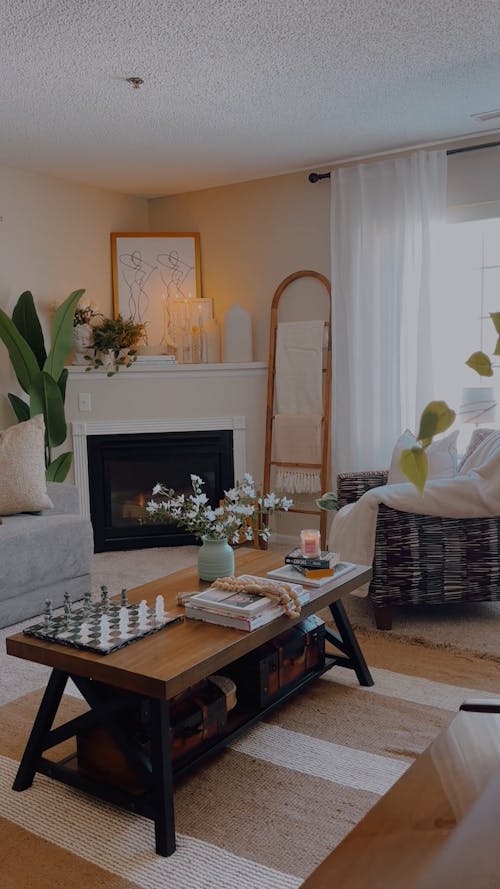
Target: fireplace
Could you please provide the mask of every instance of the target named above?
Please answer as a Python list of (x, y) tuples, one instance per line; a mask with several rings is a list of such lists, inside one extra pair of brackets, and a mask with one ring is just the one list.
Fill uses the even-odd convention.
[(195, 473), (205, 481), (205, 490), (211, 503), (217, 505), (225, 490), (234, 484), (233, 430), (224, 429), (205, 429), (124, 434), (94, 434), (87, 438), (88, 479), (90, 514), (94, 530), (95, 552), (161, 546), (181, 545), (195, 542), (195, 538), (173, 524), (148, 523), (145, 507), (152, 494), (153, 487), (158, 481), (180, 492), (191, 493), (190, 474)]

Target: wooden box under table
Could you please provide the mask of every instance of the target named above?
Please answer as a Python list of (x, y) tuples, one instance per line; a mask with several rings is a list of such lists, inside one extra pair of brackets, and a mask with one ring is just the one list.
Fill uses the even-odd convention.
[[(313, 670), (325, 666), (325, 623), (315, 615), (311, 615), (286, 632), (229, 665), (220, 671), (236, 683), (237, 705), (245, 709), (257, 710), (271, 701), (282, 691), (292, 687)], [(225, 731), (227, 726), (227, 709), (226, 694), (207, 678), (170, 701), (172, 762), (182, 764), (185, 757)], [(105, 778), (123, 786), (134, 787), (138, 778), (128, 765), (124, 755), (104, 728), (93, 727), (77, 735), (78, 767), (95, 776)], [(124, 711), (120, 719), (128, 734), (132, 734), (149, 756), (150, 740), (148, 736), (148, 701), (144, 700), (135, 706)]]
[(315, 669), (323, 667), (325, 662), (325, 622), (315, 615), (311, 615), (286, 632), (241, 658), (225, 668), (224, 673), (234, 680), (237, 686), (237, 697), (239, 702), (247, 706), (259, 708), (273, 700), (275, 696), (297, 683), (301, 678)]
[[(182, 758), (208, 740), (217, 736), (225, 729), (227, 722), (226, 696), (220, 688), (209, 680), (204, 680), (180, 695), (172, 699), (170, 708), (171, 726), (171, 755), (174, 763)], [(77, 754), (79, 767), (96, 776), (105, 777), (127, 786), (134, 786), (137, 778), (128, 765), (124, 755), (104, 728), (93, 727), (77, 735)], [(135, 707), (126, 710), (121, 720), (122, 724), (141, 746), (148, 756), (150, 752), (150, 739), (148, 735), (149, 713), (149, 702), (145, 700)]]

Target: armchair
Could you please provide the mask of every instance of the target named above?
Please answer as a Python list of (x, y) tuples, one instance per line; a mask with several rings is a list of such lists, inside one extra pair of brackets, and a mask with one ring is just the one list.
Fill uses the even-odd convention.
[[(392, 608), (399, 605), (473, 603), (500, 600), (500, 516), (473, 518), (454, 518), (415, 514), (394, 509), (381, 503), (378, 508), (372, 580), (368, 589), (373, 604), (376, 627), (387, 631), (392, 628)], [(388, 473), (384, 471), (367, 471), (338, 475), (339, 508), (358, 499), (368, 490), (386, 484)]]

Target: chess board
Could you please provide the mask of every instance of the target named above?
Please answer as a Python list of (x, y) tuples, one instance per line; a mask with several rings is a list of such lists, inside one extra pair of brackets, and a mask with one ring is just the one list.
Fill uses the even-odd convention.
[[(174, 624), (184, 620), (183, 616), (175, 616), (148, 606), (145, 599), (139, 605), (125, 604), (122, 592), (122, 602), (116, 602), (105, 597), (99, 601), (91, 601), (87, 596), (82, 608), (73, 608), (66, 600), (63, 615), (52, 616), (50, 602), (46, 602), (46, 610), (41, 622), (24, 629), (23, 633), (29, 636), (95, 653), (106, 654), (112, 653), (133, 642), (157, 632), (166, 626)], [(104, 633), (102, 619), (106, 617)]]

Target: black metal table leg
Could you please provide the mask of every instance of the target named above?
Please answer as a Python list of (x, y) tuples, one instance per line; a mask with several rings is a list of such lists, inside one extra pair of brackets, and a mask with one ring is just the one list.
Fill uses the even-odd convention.
[[(374, 681), (372, 677), (343, 605), (341, 601), (338, 600), (329, 606), (340, 635), (338, 640), (330, 630), (331, 639), (332, 643), (341, 649), (347, 656), (346, 666), (351, 667), (355, 672), (361, 686), (370, 686), (374, 685)], [(328, 627), (326, 638), (329, 638)]]
[(13, 784), (14, 791), (23, 791), (31, 786), (37, 769), (38, 762), (45, 747), (45, 742), (52, 725), (68, 679), (68, 674), (57, 670), (53, 670), (46, 688)]
[(154, 801), (155, 845), (157, 854), (164, 856), (170, 855), (176, 850), (172, 767), (169, 707), (168, 702), (160, 700), (152, 699), (150, 703), (151, 755), (153, 789)]

